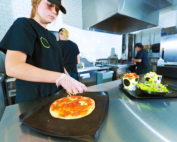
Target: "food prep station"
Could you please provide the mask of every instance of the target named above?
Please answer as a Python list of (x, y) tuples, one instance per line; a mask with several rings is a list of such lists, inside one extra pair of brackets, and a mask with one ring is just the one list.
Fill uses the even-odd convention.
[[(93, 86), (88, 88), (88, 92), (107, 91), (109, 95), (109, 108), (107, 117), (101, 130), (98, 142), (105, 142), (109, 141), (113, 142), (122, 141), (126, 142), (127, 141), (135, 142), (140, 141), (146, 142), (151, 141), (160, 142), (164, 141), (168, 142), (173, 141), (177, 141), (176, 135), (177, 131), (176, 127), (177, 123), (176, 118), (177, 120), (177, 98), (169, 99), (164, 98), (158, 99), (136, 99), (129, 96), (120, 90), (118, 86), (121, 84), (121, 80), (117, 80), (110, 82)], [(49, 99), (49, 97), (30, 102), (19, 104), (14, 105), (6, 107), (5, 111), (0, 124), (0, 133), (1, 141), (6, 142), (22, 142), (26, 141), (41, 142), (52, 142), (57, 141), (64, 142), (75, 141), (79, 142), (79, 139), (63, 138), (52, 137), (42, 134), (31, 129), (19, 122), (19, 115), (31, 108)], [(164, 83), (168, 83), (169, 85), (173, 85), (177, 83), (177, 79), (167, 78), (163, 78), (162, 81)], [(50, 98), (58, 95), (56, 93), (54, 96), (50, 96)]]
[(85, 67), (83, 68), (78, 68), (78, 71), (79, 81), (82, 82), (88, 86), (96, 85), (97, 83), (97, 72), (102, 71), (109, 71), (109, 70), (113, 71), (113, 75), (112, 80), (114, 80), (121, 79), (124, 73), (125, 74), (131, 72), (135, 72), (136, 70), (136, 65), (134, 64), (127, 63), (127, 61), (126, 61), (123, 63), (119, 63), (118, 59), (114, 58), (110, 59), (111, 58), (107, 58), (103, 59), (98, 59), (96, 60), (100, 62), (96, 62), (94, 65), (90, 63), (87, 59), (84, 59), (83, 61), (85, 65)]

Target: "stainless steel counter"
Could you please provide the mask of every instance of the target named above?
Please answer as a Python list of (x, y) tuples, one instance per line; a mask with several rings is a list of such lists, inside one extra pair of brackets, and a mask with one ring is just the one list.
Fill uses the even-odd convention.
[(94, 67), (86, 67), (82, 69), (78, 69), (78, 73), (83, 72), (97, 70), (103, 70), (110, 69), (112, 67), (102, 66), (98, 67), (94, 66), (96, 67), (92, 66)]
[[(100, 133), (99, 142), (164, 142), (177, 142), (177, 108), (177, 99), (156, 99), (136, 100), (132, 100), (126, 96), (123, 92), (119, 90), (118, 86), (121, 82), (121, 80), (118, 80), (107, 83), (93, 86), (88, 88), (88, 91), (108, 91), (110, 98), (110, 102), (108, 115), (106, 119), (105, 124)], [(5, 142), (57, 142), (74, 142), (70, 139), (58, 138), (54, 137), (50, 137), (39, 133), (21, 124), (18, 120), (18, 116), (25, 111), (39, 103), (48, 98), (44, 98), (39, 100), (34, 101), (6, 107), (6, 109), (0, 124), (0, 141)], [(177, 79), (163, 79), (166, 83), (173, 84), (173, 85), (177, 83)], [(54, 97), (53, 95), (49, 97)]]
[(131, 66), (135, 66), (137, 64), (131, 64), (125, 63), (127, 64), (123, 64), (117, 63), (119, 64), (109, 64), (106, 66), (115, 67), (123, 68)]
[(3, 114), (6, 106), (7, 105), (5, 101), (5, 95), (4, 97), (5, 93), (4, 81), (5, 79), (5, 74), (1, 73), (0, 74), (0, 121), (1, 119)]

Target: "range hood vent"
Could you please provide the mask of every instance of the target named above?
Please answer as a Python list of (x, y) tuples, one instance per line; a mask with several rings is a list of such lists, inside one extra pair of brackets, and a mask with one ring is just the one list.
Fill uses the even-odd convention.
[(157, 9), (160, 9), (173, 5), (173, 0), (144, 0), (144, 1)]
[(123, 34), (140, 30), (154, 27), (158, 25), (159, 17), (159, 10), (155, 7), (151, 5), (144, 0), (82, 0), (83, 12), (83, 29), (109, 33), (118, 34)]

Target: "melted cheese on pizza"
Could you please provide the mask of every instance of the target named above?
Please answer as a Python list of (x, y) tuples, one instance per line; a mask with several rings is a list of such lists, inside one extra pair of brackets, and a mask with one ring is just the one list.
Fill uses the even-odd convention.
[(53, 117), (67, 119), (75, 119), (83, 117), (89, 114), (93, 111), (95, 107), (95, 103), (93, 99), (87, 97), (77, 96), (73, 96), (69, 97), (65, 97), (56, 101), (53, 103), (52, 104), (50, 108), (50, 112)]

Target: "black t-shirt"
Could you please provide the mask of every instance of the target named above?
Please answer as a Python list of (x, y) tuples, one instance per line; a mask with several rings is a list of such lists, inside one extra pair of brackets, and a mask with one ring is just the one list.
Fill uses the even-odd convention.
[(146, 69), (150, 67), (149, 65), (148, 58), (148, 54), (146, 50), (144, 49), (143, 49), (139, 51), (136, 56), (135, 59), (141, 59), (142, 60), (139, 64), (138, 62), (136, 63), (137, 67), (137, 69)]
[[(58, 45), (56, 38), (51, 32), (44, 28), (33, 19), (23, 18), (18, 18), (13, 24), (8, 31), (2, 40), (0, 44), (0, 48), (5, 54), (7, 50), (13, 50), (25, 52), (27, 54), (27, 58), (26, 63), (37, 67), (43, 69), (63, 73), (64, 71), (64, 67), (62, 55), (61, 50)], [(28, 101), (52, 95), (57, 91), (59, 90), (54, 83), (31, 82), (18, 79), (16, 81), (16, 103), (19, 103)]]
[(59, 40), (58, 43), (62, 51), (62, 55), (64, 60), (64, 66), (65, 68), (68, 72), (77, 73), (77, 56), (80, 52), (79, 51), (77, 44), (76, 44), (73, 42), (69, 40), (65, 41), (63, 40)]

